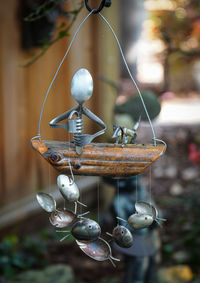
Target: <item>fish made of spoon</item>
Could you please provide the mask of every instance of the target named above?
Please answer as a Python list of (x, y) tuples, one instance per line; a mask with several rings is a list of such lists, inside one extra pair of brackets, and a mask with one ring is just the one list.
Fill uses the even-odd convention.
[(70, 178), (67, 176), (63, 174), (62, 174), (57, 177), (57, 184), (59, 188), (60, 192), (65, 200), (70, 201), (68, 202), (73, 202), (78, 203), (83, 206), (87, 207), (88, 206), (84, 204), (78, 201), (78, 200), (80, 196), (80, 192), (78, 187), (74, 181)]
[(82, 214), (77, 215), (77, 207), (75, 207), (75, 211), (73, 212), (67, 209), (59, 210), (56, 207), (56, 202), (54, 198), (49, 194), (41, 192), (39, 193), (37, 193), (36, 198), (38, 202), (43, 209), (51, 214), (49, 218), (51, 224), (56, 227), (58, 228), (62, 228), (67, 227), (71, 225), (75, 222), (77, 218), (80, 218), (89, 213), (89, 211)]
[(127, 221), (119, 217), (116, 218), (127, 223), (134, 229), (141, 229), (149, 227), (153, 222), (154, 220), (152, 216), (153, 215), (144, 214), (140, 214), (137, 213), (130, 215)]
[[(97, 222), (91, 219), (87, 218), (82, 218), (74, 223), (72, 227), (71, 231), (62, 231), (60, 230), (55, 232), (60, 232), (71, 233), (73, 237), (77, 240), (84, 241), (92, 241), (97, 240), (100, 236), (101, 232), (101, 228)], [(71, 235), (69, 234), (65, 236), (59, 241), (62, 241)]]
[(64, 210), (57, 210), (52, 212), (49, 218), (50, 223), (54, 226), (58, 228), (65, 228), (73, 225), (77, 220), (77, 219), (81, 218), (85, 215), (89, 213), (89, 211), (82, 214), (78, 214), (78, 215), (70, 210), (66, 209), (62, 209)]
[(116, 266), (113, 261), (121, 261), (118, 259), (113, 257), (112, 255), (112, 251), (110, 245), (103, 239), (99, 237), (97, 240), (89, 242), (80, 241), (76, 240), (76, 242), (81, 250), (88, 256), (97, 261), (101, 261), (110, 260), (113, 266), (116, 267)]
[(74, 237), (76, 240), (85, 241), (91, 241), (95, 240), (99, 237), (100, 237), (101, 232), (101, 228), (99, 224), (95, 221), (87, 218), (83, 218), (76, 222), (72, 227), (71, 233)]
[(123, 248), (130, 248), (133, 244), (133, 237), (131, 233), (126, 227), (119, 225), (118, 225), (113, 229), (112, 234), (111, 234), (107, 232), (105, 233), (113, 238), (111, 239), (114, 240), (117, 244), (118, 245)]
[(155, 206), (154, 206), (151, 204), (147, 202), (141, 201), (139, 201), (135, 203), (135, 209), (138, 214), (146, 214), (151, 215), (156, 222), (160, 225), (160, 224), (159, 220), (164, 221), (166, 221), (166, 219), (160, 218), (158, 216), (158, 211)]

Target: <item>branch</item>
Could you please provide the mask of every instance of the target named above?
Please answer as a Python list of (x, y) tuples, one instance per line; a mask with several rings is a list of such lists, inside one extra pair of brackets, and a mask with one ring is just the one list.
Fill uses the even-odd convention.
[(83, 7), (83, 2), (80, 7), (78, 9), (71, 11), (67, 12), (68, 14), (72, 14), (73, 16), (71, 21), (69, 25), (64, 29), (60, 30), (57, 36), (52, 40), (51, 40), (43, 45), (41, 48), (41, 50), (38, 54), (34, 55), (23, 63), (18, 64), (22, 67), (27, 67), (34, 63), (36, 61), (47, 52), (47, 51), (50, 47), (52, 45), (62, 38), (68, 36), (69, 36), (69, 32), (71, 28), (76, 20), (78, 15), (82, 9)]
[(169, 53), (179, 52), (185, 56), (190, 56), (188, 57), (193, 56), (200, 56), (200, 51), (198, 50), (189, 51), (185, 51), (180, 48), (176, 47), (178, 48), (169, 47), (168, 50)]
[(47, 15), (54, 9), (62, 2), (66, 0), (59, 0), (55, 1), (47, 0), (47, 1), (40, 5), (34, 12), (30, 14), (26, 17), (25, 16), (24, 20), (29, 22), (38, 20)]

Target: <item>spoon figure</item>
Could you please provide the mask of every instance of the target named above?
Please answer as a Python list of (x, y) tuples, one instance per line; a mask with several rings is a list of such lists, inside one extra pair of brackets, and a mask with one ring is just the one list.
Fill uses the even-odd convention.
[[(73, 97), (78, 103), (78, 105), (62, 114), (55, 118), (49, 123), (52, 128), (63, 128), (73, 134), (74, 138), (74, 143), (76, 147), (76, 153), (81, 155), (82, 151), (82, 147), (90, 143), (95, 138), (100, 135), (105, 134), (106, 126), (103, 121), (88, 109), (82, 105), (92, 96), (93, 88), (93, 80), (90, 74), (86, 69), (82, 68), (76, 72), (72, 80), (71, 85), (71, 93)], [(82, 133), (83, 127), (83, 122), (82, 115), (84, 115), (99, 125), (103, 129), (91, 135)], [(68, 118), (68, 121), (64, 124), (58, 123)], [(77, 119), (71, 119), (75, 115)]]
[(159, 221), (159, 220), (164, 221), (166, 221), (166, 219), (160, 218), (158, 216), (158, 210), (151, 204), (147, 202), (141, 201), (135, 203), (135, 208), (138, 214), (146, 214), (151, 215), (156, 222), (160, 225), (161, 225)]
[[(62, 231), (60, 230), (55, 232), (60, 232), (71, 233), (73, 237), (77, 240), (84, 241), (90, 242), (88, 241), (93, 241), (98, 239), (101, 233), (101, 229), (98, 223), (95, 221), (88, 218), (82, 218), (74, 223), (72, 227), (71, 231)], [(69, 234), (65, 236), (59, 241), (62, 241), (69, 237), (71, 235)]]
[(120, 247), (125, 248), (130, 248), (133, 244), (133, 238), (131, 233), (126, 227), (119, 225), (117, 225), (113, 230), (112, 234), (111, 234), (107, 232), (105, 233), (113, 238), (111, 239), (114, 240)]
[(99, 237), (97, 240), (89, 242), (81, 241), (76, 240), (76, 242), (82, 251), (87, 255), (97, 261), (101, 261), (110, 260), (114, 267), (116, 267), (113, 261), (113, 260), (117, 261), (121, 261), (118, 259), (113, 257), (110, 245), (103, 239)]
[(141, 229), (149, 227), (153, 222), (153, 220), (154, 220), (152, 216), (147, 214), (140, 214), (137, 213), (130, 215), (127, 221), (119, 217), (116, 218), (127, 223), (134, 229)]
[(56, 202), (54, 198), (50, 195), (42, 192), (38, 193), (37, 193), (36, 197), (38, 202), (42, 208), (46, 211), (51, 213), (50, 218), (49, 216), (50, 223), (54, 226), (58, 228), (62, 228), (70, 226), (78, 219), (76, 218), (80, 218), (89, 213), (90, 212), (86, 212), (82, 214), (77, 215), (77, 211), (76, 206), (74, 212), (71, 211), (66, 209), (62, 210), (58, 210), (56, 207)]
[(86, 205), (78, 201), (79, 197), (80, 197), (80, 193), (78, 188), (76, 184), (72, 179), (65, 175), (62, 174), (58, 176), (57, 180), (57, 184), (59, 188), (60, 192), (65, 200), (69, 201), (70, 202), (74, 202), (76, 207), (77, 204), (75, 203), (78, 203), (83, 206), (86, 207), (87, 207)]

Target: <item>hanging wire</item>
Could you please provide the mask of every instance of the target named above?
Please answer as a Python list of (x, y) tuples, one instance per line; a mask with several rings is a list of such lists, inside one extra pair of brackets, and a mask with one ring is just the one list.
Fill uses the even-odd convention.
[(40, 115), (38, 127), (38, 132), (37, 136), (32, 139), (34, 139), (38, 138), (41, 139), (41, 123), (44, 110), (44, 107), (50, 91), (53, 84), (57, 76), (60, 69), (66, 58), (66, 57), (68, 54), (75, 39), (81, 28), (86, 21), (93, 12), (93, 9), (85, 18), (81, 23), (77, 29), (73, 37), (65, 54), (59, 65), (51, 82), (46, 93), (43, 103)]
[[(119, 185), (120, 187), (119, 183), (119, 179), (117, 179), (117, 211), (118, 209), (117, 213), (118, 217), (120, 214), (120, 199), (119, 192), (120, 194), (119, 189)], [(117, 225), (119, 225), (119, 220), (117, 217)]]
[(137, 178), (138, 176), (136, 174), (135, 178), (136, 176), (136, 204), (138, 201), (138, 179)]
[(72, 170), (72, 166), (71, 165), (70, 160), (68, 160), (69, 167), (72, 179), (72, 183), (70, 184), (74, 184), (75, 180), (74, 179), (74, 175)]
[(51, 194), (51, 178), (50, 169), (50, 165), (49, 163), (48, 170), (48, 193)]
[(140, 98), (146, 114), (148, 120), (152, 131), (153, 136), (154, 146), (156, 146), (156, 140), (157, 140), (153, 126), (149, 115), (145, 104), (140, 90), (134, 78), (133, 77), (129, 68), (123, 52), (119, 41), (118, 38), (113, 29), (109, 23), (104, 16), (100, 13), (98, 13), (103, 20), (107, 25), (111, 31), (116, 41), (118, 46), (123, 60), (129, 75), (138, 93)]
[(98, 224), (100, 220), (100, 182), (98, 178), (97, 185), (97, 214)]
[[(150, 199), (150, 204), (152, 204), (152, 189), (151, 191), (152, 187), (152, 177), (151, 173), (152, 173), (151, 169), (151, 165), (150, 167), (149, 171), (150, 169), (149, 178), (149, 193), (150, 197), (149, 195)], [(153, 208), (152, 209), (153, 211)]]
[(165, 149), (164, 150), (161, 154), (162, 155), (166, 152), (167, 148), (167, 146), (166, 142), (162, 140), (157, 138), (153, 138), (154, 142), (155, 140), (164, 144), (165, 145)]
[[(148, 120), (152, 131), (153, 136), (154, 146), (156, 146), (156, 141), (159, 141), (165, 144), (165, 151), (167, 146), (165, 142), (156, 138), (155, 132), (149, 115), (145, 104), (140, 90), (135, 80), (132, 75), (126, 60), (119, 41), (113, 29), (109, 23), (103, 15), (100, 12), (98, 13), (103, 20), (107, 25), (111, 31), (117, 43), (121, 55), (129, 75), (138, 93), (145, 111)], [(83, 25), (89, 17), (90, 15), (94, 13), (95, 10), (91, 10), (91, 12), (86, 16), (77, 29), (72, 39), (66, 52), (59, 65), (51, 82), (47, 90), (42, 106), (38, 125), (38, 133), (34, 138), (33, 136), (32, 140), (37, 139), (41, 139), (41, 125), (45, 104), (52, 86), (59, 72), (61, 67), (65, 60), (76, 38), (76, 37), (80, 30)]]
[[(98, 9), (93, 10), (94, 15), (95, 14), (100, 12), (104, 7), (106, 3), (106, 0), (102, 0), (100, 4)], [(89, 12), (93, 11), (92, 10), (89, 5), (88, 2), (88, 0), (85, 0), (85, 5)]]

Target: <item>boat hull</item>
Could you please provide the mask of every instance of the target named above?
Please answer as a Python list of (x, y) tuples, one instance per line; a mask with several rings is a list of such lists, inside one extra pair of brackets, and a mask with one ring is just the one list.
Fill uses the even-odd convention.
[(57, 141), (32, 140), (31, 143), (32, 147), (42, 155), (44, 159), (48, 161), (54, 168), (63, 173), (68, 174), (70, 173), (69, 160), (72, 167), (73, 174), (77, 175), (96, 176), (126, 177), (134, 176), (143, 172), (165, 152), (165, 145), (127, 145), (122, 148), (121, 145), (94, 143), (85, 146), (81, 155), (78, 155), (75, 150), (73, 143)]

